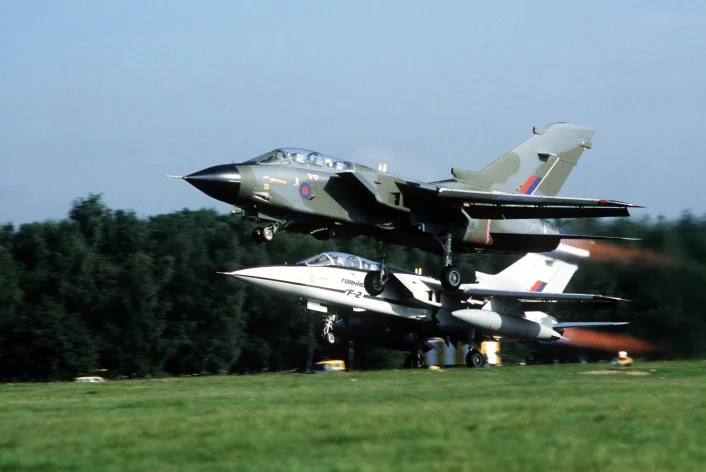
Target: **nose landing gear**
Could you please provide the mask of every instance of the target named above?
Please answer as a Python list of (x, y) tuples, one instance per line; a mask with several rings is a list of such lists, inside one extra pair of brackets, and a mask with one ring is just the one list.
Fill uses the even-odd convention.
[(381, 254), (380, 267), (379, 271), (372, 271), (367, 273), (364, 280), (364, 286), (368, 294), (372, 296), (380, 295), (384, 290), (389, 278), (389, 271), (386, 264), (387, 256), (389, 249), (389, 244), (381, 243), (379, 249), (379, 253)]
[(324, 316), (324, 326), (322, 334), (322, 339), (324, 344), (331, 345), (338, 343), (338, 338), (334, 333), (333, 328), (337, 317), (338, 316), (334, 313)]

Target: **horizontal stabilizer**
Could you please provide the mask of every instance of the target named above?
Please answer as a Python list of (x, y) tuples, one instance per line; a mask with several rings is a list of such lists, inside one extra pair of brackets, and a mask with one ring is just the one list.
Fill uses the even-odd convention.
[(462, 207), (470, 217), (486, 219), (579, 218), (606, 217), (629, 216), (629, 208), (643, 208), (639, 205), (614, 200), (561, 197), (516, 193), (462, 189), (406, 180), (396, 183), (411, 200), (424, 202), (428, 205), (432, 202)]
[(552, 325), (553, 328), (580, 328), (578, 327), (586, 328), (597, 327), (616, 326), (629, 324), (629, 322), (560, 322)]
[(561, 206), (557, 207), (549, 206), (514, 206), (500, 205), (496, 206), (482, 205), (472, 205), (465, 209), (470, 218), (485, 219), (502, 219), (506, 220), (519, 219), (552, 219), (585, 218), (622, 217), (627, 217), (631, 215), (627, 207), (599, 207), (595, 206), (567, 207)]
[(583, 218), (629, 216), (628, 208), (641, 208), (640, 206), (629, 203), (612, 200), (545, 196), (469, 190), (438, 187), (438, 199), (463, 206), (470, 217), (495, 219), (558, 218)]
[(451, 188), (442, 188), (438, 189), (439, 197), (446, 199), (453, 199), (462, 200), (467, 203), (472, 204), (477, 204), (481, 203), (500, 205), (548, 206), (549, 205), (557, 207), (581, 207), (586, 206), (609, 207), (642, 208), (641, 206), (625, 202), (606, 199), (597, 199), (566, 197), (560, 197), (497, 192), (492, 192)]

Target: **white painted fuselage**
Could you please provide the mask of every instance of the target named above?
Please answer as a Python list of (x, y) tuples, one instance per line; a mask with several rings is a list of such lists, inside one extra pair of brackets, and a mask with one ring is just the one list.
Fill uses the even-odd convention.
[(343, 308), (358, 312), (370, 311), (369, 312), (415, 320), (430, 319), (435, 310), (433, 306), (427, 307), (421, 306), (417, 303), (405, 303), (396, 287), (388, 286), (380, 296), (374, 297), (367, 294), (363, 284), (367, 271), (338, 267), (314, 267), (302, 265), (285, 265), (254, 268), (227, 273), (252, 286), (286, 299), (308, 306), (314, 311), (324, 311), (316, 308), (316, 305), (337, 309)]
[(310, 311), (323, 313), (345, 311), (359, 313), (363, 316), (385, 315), (413, 321), (437, 319), (439, 335), (473, 329), (486, 336), (498, 336), (529, 340), (555, 340), (561, 338), (561, 334), (552, 329), (552, 317), (527, 319), (522, 311), (512, 310), (513, 304), (508, 305), (500, 298), (490, 302), (474, 301), (462, 296), (463, 287), (472, 286), (476, 289), (503, 290), (502, 286), (491, 283), (501, 281), (485, 274), (478, 274), (486, 277), (482, 283), (462, 285), (460, 294), (449, 294), (443, 291), (438, 280), (406, 272), (393, 272), (394, 283), (388, 283), (383, 293), (377, 296), (368, 295), (364, 287), (364, 279), (367, 271), (343, 267), (327, 266), (286, 265), (254, 268), (227, 273), (252, 286), (304, 306)]

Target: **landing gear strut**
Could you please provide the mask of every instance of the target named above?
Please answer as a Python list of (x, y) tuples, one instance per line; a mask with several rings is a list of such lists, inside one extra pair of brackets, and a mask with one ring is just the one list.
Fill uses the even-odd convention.
[(372, 296), (380, 295), (384, 291), (385, 286), (389, 279), (389, 271), (386, 264), (387, 255), (389, 248), (389, 244), (381, 243), (379, 249), (379, 253), (381, 254), (380, 267), (379, 271), (370, 271), (365, 277), (364, 282), (364, 286), (368, 294)]
[(440, 279), (442, 287), (447, 291), (452, 292), (458, 289), (462, 282), (461, 271), (452, 265), (452, 238), (453, 234), (451, 230), (444, 232), (441, 238), (437, 237), (437, 238), (443, 249), (443, 260), (444, 268), (442, 269)]
[(406, 358), (403, 365), (404, 369), (418, 369), (426, 367), (426, 361), (424, 355), (424, 344), (423, 338), (419, 336), (416, 332), (414, 335), (415, 339), (416, 349), (409, 354)]
[(337, 344), (338, 340), (334, 333), (333, 328), (337, 317), (336, 313), (332, 313), (324, 316), (324, 326), (322, 334), (322, 339), (325, 344), (330, 345)]
[(411, 354), (407, 356), (405, 360), (403, 365), (404, 369), (414, 369), (425, 368), (426, 364), (423, 354), (420, 350), (415, 354)]
[(475, 329), (472, 329), (469, 333), (469, 345), (470, 349), (466, 356), (466, 362), (467, 366), (471, 368), (475, 368), (482, 367), (485, 363), (485, 358), (478, 348), (475, 339)]

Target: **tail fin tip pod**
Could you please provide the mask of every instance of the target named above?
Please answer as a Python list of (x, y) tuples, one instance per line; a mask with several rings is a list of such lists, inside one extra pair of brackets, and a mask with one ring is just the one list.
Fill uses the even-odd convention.
[(561, 122), (549, 125), (543, 128), (533, 127), (533, 136), (480, 171), (471, 172), (453, 168), (452, 173), (456, 179), (497, 191), (552, 196), (556, 196), (571, 172), (578, 162), (584, 150), (592, 148), (592, 140), (595, 130), (584, 126)]

